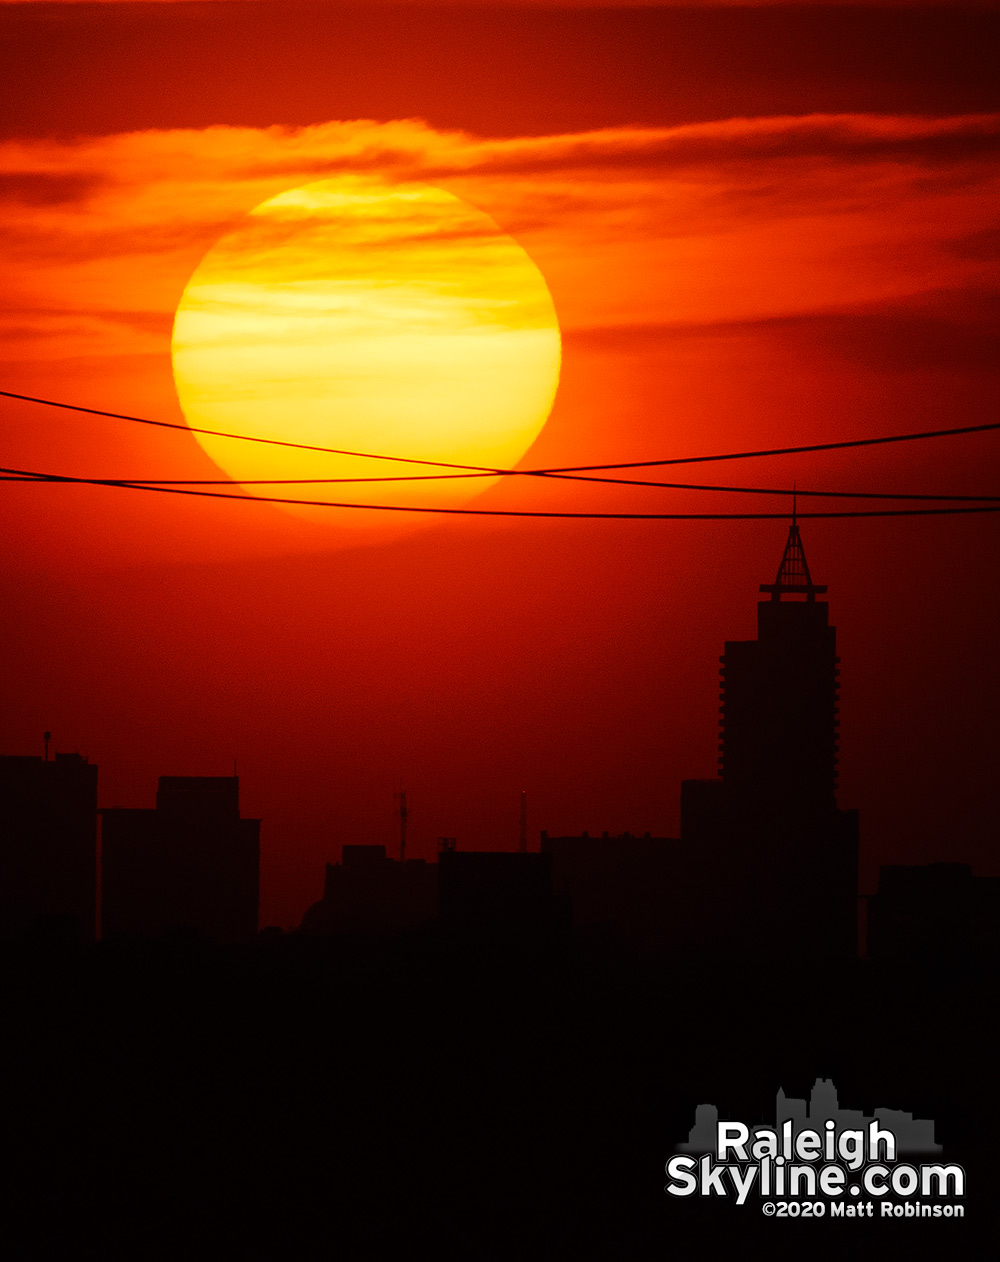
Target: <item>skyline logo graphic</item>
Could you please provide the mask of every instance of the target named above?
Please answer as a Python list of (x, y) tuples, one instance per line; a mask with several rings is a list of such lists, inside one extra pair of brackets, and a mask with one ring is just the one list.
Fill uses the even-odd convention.
[[(935, 1157), (943, 1151), (934, 1136), (934, 1122), (897, 1109), (876, 1108), (870, 1118), (861, 1111), (841, 1108), (832, 1080), (817, 1078), (808, 1101), (790, 1098), (779, 1088), (774, 1122), (750, 1126), (738, 1121), (720, 1121), (716, 1105), (700, 1104), (686, 1143), (677, 1144), (678, 1153), (665, 1164), (670, 1181), (663, 1190), (672, 1197), (734, 1197), (741, 1207), (756, 1189), (765, 1216), (814, 1218), (829, 1217), (861, 1218), (964, 1217), (964, 1205), (954, 1201), (965, 1196), (966, 1174), (958, 1164), (899, 1162), (900, 1155)], [(932, 1198), (929, 1202), (912, 1200), (916, 1196)]]

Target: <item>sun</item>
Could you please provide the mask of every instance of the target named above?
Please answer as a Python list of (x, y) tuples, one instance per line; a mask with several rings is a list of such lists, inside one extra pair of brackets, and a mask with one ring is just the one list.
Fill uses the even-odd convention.
[[(560, 334), (555, 308), (543, 276), (525, 251), (486, 214), (442, 188), (344, 176), (299, 186), (263, 202), (207, 252), (187, 284), (176, 312), (172, 344), (174, 377), (181, 407), (190, 426), (361, 452), (499, 468), (515, 465), (538, 436), (553, 404), (560, 368)], [(205, 452), (237, 483), (266, 478), (350, 478), (436, 472), (430, 468), (286, 449), (198, 435)], [(246, 487), (249, 492), (381, 505), (460, 506), (496, 479), (459, 479), (285, 488)], [(357, 519), (400, 518), (400, 513), (356, 513), (333, 509), (308, 512)]]

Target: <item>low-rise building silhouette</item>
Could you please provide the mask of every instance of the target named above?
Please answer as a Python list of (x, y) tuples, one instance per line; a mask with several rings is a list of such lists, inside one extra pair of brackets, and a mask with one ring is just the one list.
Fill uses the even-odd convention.
[(1000, 878), (975, 877), (969, 865), (958, 863), (936, 863), (925, 865), (881, 867), (877, 893), (868, 898), (867, 951), (870, 958), (881, 961), (918, 959), (997, 956), (1000, 952)]
[(592, 837), (588, 834), (556, 837), (541, 832), (541, 852), (551, 857), (554, 892), (569, 903), (573, 927), (580, 930), (602, 929), (640, 946), (654, 950), (672, 946), (683, 936), (690, 902), (692, 871), (689, 856), (676, 838), (625, 835)]
[(0, 756), (0, 933), (13, 936), (32, 931), (51, 932), (91, 942), (95, 936), (97, 877), (97, 767), (79, 754), (56, 754), (53, 760), (36, 756)]
[(459, 851), (453, 842), (442, 846), (439, 854), (440, 918), (444, 925), (468, 932), (510, 931), (516, 933), (550, 932), (563, 927), (569, 920), (569, 910), (564, 900), (558, 898), (553, 888), (552, 857), (549, 853)]
[(326, 865), (323, 898), (307, 909), (299, 930), (306, 935), (369, 934), (394, 933), (416, 928), (433, 920), (438, 912), (438, 867), (421, 859), (408, 859), (402, 862), (387, 857), (384, 845), (347, 845), (342, 846), (341, 863)]
[(102, 937), (120, 935), (153, 936), (179, 929), (222, 941), (246, 941), (256, 935), (259, 897), (259, 820), (240, 819), (238, 777), (160, 777), (155, 809), (102, 809)]
[(568, 920), (565, 900), (558, 899), (553, 892), (551, 856), (543, 853), (459, 851), (453, 838), (441, 838), (437, 864), (418, 859), (397, 860), (387, 857), (383, 845), (343, 845), (340, 864), (326, 864), (324, 897), (307, 910), (299, 931), (312, 936), (390, 934), (413, 929), (436, 920), (447, 927), (465, 932), (533, 932), (550, 930)]

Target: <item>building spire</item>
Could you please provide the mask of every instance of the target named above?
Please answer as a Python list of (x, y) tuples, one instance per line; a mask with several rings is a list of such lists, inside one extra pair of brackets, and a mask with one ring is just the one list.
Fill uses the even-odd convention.
[(812, 581), (805, 555), (800, 532), (797, 522), (797, 497), (793, 489), (793, 512), (788, 536), (775, 582), (769, 585), (761, 585), (760, 591), (771, 595), (772, 601), (779, 601), (784, 594), (805, 594), (810, 602), (814, 601), (817, 594), (825, 593), (828, 588), (824, 585), (816, 585)]

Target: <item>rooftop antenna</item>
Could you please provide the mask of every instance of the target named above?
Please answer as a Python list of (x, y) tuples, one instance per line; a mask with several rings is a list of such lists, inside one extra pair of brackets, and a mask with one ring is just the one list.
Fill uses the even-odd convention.
[(49, 745), (51, 738), (51, 732), (46, 730), (43, 734), (44, 750), (44, 761), (49, 762)]
[(519, 849), (520, 853), (527, 853), (527, 798), (526, 791), (522, 790), (521, 794), (520, 813), (520, 826)]
[(804, 594), (809, 602), (815, 601), (816, 594), (826, 594), (827, 586), (813, 583), (805, 556), (800, 532), (797, 522), (797, 489), (793, 484), (793, 511), (787, 539), (775, 583), (760, 586), (760, 591), (771, 595), (772, 601), (779, 601), (785, 594)]

